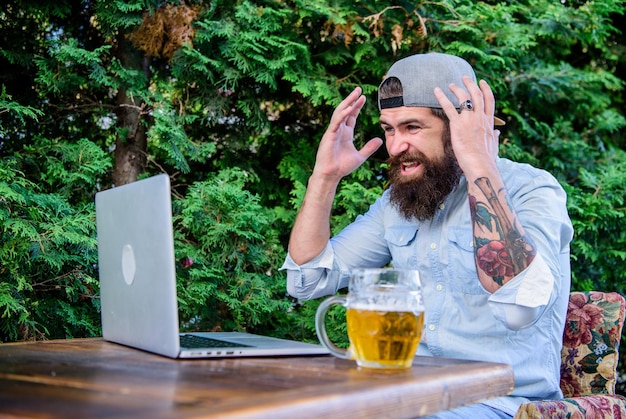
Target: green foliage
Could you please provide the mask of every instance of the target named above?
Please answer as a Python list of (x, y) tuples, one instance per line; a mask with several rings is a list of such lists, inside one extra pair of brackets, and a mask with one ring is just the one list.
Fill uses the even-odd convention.
[(92, 142), (83, 138), (74, 143), (57, 140), (37, 139), (35, 144), (25, 146), (19, 156), (20, 163), (24, 170), (32, 177), (36, 176), (39, 185), (43, 187), (48, 191), (53, 191), (71, 203), (82, 204), (91, 204), (93, 200), (93, 194), (100, 176), (112, 167), (110, 158), (102, 149)]
[[(23, 106), (16, 102), (11, 101), (11, 96), (6, 93), (6, 88), (3, 84), (0, 94), (0, 113), (10, 113), (14, 118), (18, 119), (21, 123), (25, 123), (25, 118), (30, 118), (36, 120), (44, 113), (38, 109), (28, 106)], [(0, 135), (4, 136), (6, 133), (2, 125), (0, 125)]]
[[(0, 336), (5, 340), (82, 336), (97, 336), (100, 332), (99, 303), (97, 296), (99, 288), (95, 267), (97, 262), (93, 199), (85, 200), (85, 187), (93, 190), (96, 178), (110, 167), (110, 162), (104, 152), (92, 143), (82, 140), (75, 144), (65, 143), (52, 144), (43, 142), (31, 147), (26, 154), (0, 159)], [(30, 161), (59, 163), (65, 161), (70, 171), (53, 164), (42, 164), (46, 171), (32, 171), (34, 175), (30, 180), (23, 171), (31, 166)]]
[(260, 205), (258, 198), (245, 190), (245, 185), (250, 179), (248, 173), (234, 169), (222, 171), (205, 181), (195, 183), (189, 190), (185, 198), (175, 202), (175, 224), (177, 233), (176, 254), (181, 264), (178, 287), (181, 313), (188, 328), (196, 330), (248, 330), (262, 327), (281, 313), (286, 313), (291, 304), (285, 297), (285, 284), (276, 270), (279, 264), (275, 231), (273, 231), (271, 213)]
[(332, 220), (333, 235), (337, 233), (343, 228), (353, 221), (357, 216), (366, 212), (371, 204), (383, 193), (382, 179), (374, 179), (374, 172), (369, 164), (358, 169), (347, 179), (345, 179), (343, 184), (336, 197)]
[(626, 179), (626, 156), (623, 150), (613, 150), (605, 155), (606, 160), (599, 162), (592, 169), (580, 168), (580, 187), (576, 189), (568, 185), (569, 199), (568, 207), (575, 227), (575, 238), (572, 245), (573, 261), (573, 282), (578, 289), (585, 290), (599, 289), (604, 290), (615, 290), (626, 295), (626, 271), (615, 267), (622, 266), (626, 261), (626, 233), (623, 228), (626, 209), (624, 186)]
[(51, 55), (47, 57), (38, 57), (34, 60), (38, 68), (36, 81), (42, 90), (42, 94), (59, 95), (84, 91), (86, 94), (89, 90), (90, 76), (100, 82), (103, 78), (97, 77), (103, 73), (101, 56), (109, 50), (111, 46), (103, 46), (92, 51), (80, 47), (76, 38), (66, 40), (60, 40), (51, 45)]
[(148, 133), (151, 140), (151, 147), (158, 160), (177, 168), (186, 173), (190, 172), (189, 160), (196, 162), (203, 163), (216, 151), (215, 144), (210, 142), (197, 144), (190, 139), (186, 133), (185, 128), (188, 124), (192, 124), (198, 117), (195, 115), (178, 115), (169, 101), (163, 100), (157, 102), (153, 114), (153, 124)]

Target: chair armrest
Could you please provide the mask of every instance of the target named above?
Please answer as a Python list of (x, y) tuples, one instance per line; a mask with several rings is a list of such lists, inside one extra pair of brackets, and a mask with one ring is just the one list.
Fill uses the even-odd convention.
[(513, 419), (529, 419), (560, 418), (583, 419), (587, 417), (601, 419), (626, 418), (626, 398), (620, 395), (590, 395), (590, 396), (566, 398), (561, 400), (554, 400), (536, 401), (522, 404)]

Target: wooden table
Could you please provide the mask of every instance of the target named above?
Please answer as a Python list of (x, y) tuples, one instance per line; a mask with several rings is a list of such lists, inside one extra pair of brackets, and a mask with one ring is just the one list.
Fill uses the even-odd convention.
[(78, 418), (85, 417), (146, 418), (177, 417), (302, 419), (307, 418), (416, 417), (510, 393), (513, 388), (513, 374), (510, 366), (500, 364), (420, 357), (416, 357), (412, 368), (404, 371), (360, 370), (352, 362), (328, 356), (199, 360), (174, 360), (128, 348), (98, 339), (76, 339), (39, 342), (0, 344), (0, 416), (57, 417)]

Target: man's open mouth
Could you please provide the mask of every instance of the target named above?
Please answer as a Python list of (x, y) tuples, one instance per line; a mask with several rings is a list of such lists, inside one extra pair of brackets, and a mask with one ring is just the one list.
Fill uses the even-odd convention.
[(411, 175), (415, 173), (419, 170), (422, 165), (421, 163), (417, 162), (404, 162), (400, 164), (400, 166), (402, 175)]

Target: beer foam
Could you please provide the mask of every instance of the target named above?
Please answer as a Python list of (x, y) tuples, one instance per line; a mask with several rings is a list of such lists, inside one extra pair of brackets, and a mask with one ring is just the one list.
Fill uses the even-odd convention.
[(397, 312), (412, 312), (412, 309), (406, 305), (384, 304), (378, 303), (358, 302), (358, 303), (349, 304), (349, 308), (358, 310), (371, 311)]
[(409, 312), (418, 313), (424, 311), (421, 293), (418, 291), (405, 288), (394, 288), (382, 286), (378, 286), (367, 290), (362, 290), (356, 293), (349, 293), (347, 299), (348, 307), (361, 310), (374, 311)]
[(375, 311), (400, 312), (420, 312), (424, 311), (423, 305), (415, 300), (411, 301), (407, 301), (407, 297), (396, 300), (385, 299), (384, 301), (376, 301), (363, 299), (359, 299), (348, 303), (349, 308), (360, 310)]

